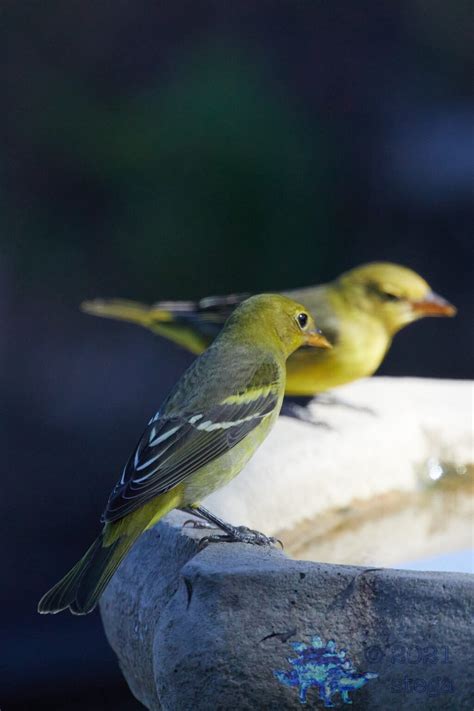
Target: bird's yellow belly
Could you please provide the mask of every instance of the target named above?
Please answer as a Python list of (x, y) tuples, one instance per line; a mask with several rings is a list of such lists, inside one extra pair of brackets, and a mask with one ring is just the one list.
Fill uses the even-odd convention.
[(277, 407), (275, 412), (269, 415), (238, 444), (220, 457), (190, 476), (184, 484), (183, 506), (191, 505), (199, 502), (219, 488), (226, 485), (240, 472), (259, 446), (263, 442), (278, 416), (280, 407)]
[(344, 384), (360, 378), (370, 376), (376, 371), (384, 357), (389, 344), (387, 336), (383, 334), (374, 334), (369, 338), (348, 338), (339, 342), (330, 350), (322, 351), (310, 349), (295, 353), (287, 363), (286, 395), (310, 396)]

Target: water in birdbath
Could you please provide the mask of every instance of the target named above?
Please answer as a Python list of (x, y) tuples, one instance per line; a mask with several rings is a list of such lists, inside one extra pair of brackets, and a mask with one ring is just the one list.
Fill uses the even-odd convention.
[(474, 518), (474, 465), (459, 465), (431, 457), (418, 468), (419, 488), (414, 492), (393, 492), (376, 497), (369, 502), (355, 501), (351, 506), (331, 511), (294, 529), (280, 534), (285, 544), (285, 550), (291, 557), (323, 562), (429, 570), (457, 571), (474, 573), (473, 553), (474, 549), (473, 522)]

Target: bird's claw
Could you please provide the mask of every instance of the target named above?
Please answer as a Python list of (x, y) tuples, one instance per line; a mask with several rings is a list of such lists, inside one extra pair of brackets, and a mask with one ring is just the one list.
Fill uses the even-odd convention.
[(182, 528), (189, 526), (195, 529), (210, 529), (215, 528), (215, 526), (203, 520), (189, 519), (182, 524)]
[(207, 536), (201, 539), (199, 543), (199, 548), (201, 549), (205, 547), (210, 543), (217, 542), (237, 542), (263, 546), (274, 546), (279, 544), (283, 550), (283, 546), (281, 540), (265, 535), (260, 532), (243, 526), (239, 526), (232, 530), (232, 532)]
[(198, 545), (198, 550), (202, 550), (207, 547), (210, 543), (227, 542), (234, 542), (234, 540), (230, 535), (226, 534), (214, 535), (206, 536), (200, 539)]

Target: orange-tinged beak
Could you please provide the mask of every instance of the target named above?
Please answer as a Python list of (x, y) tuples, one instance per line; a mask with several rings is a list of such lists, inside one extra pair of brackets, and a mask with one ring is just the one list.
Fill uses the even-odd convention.
[(313, 347), (325, 348), (328, 349), (332, 348), (331, 344), (326, 338), (323, 334), (321, 330), (317, 329), (313, 331), (308, 331), (305, 335), (305, 345)]
[(413, 311), (423, 316), (454, 316), (457, 312), (456, 308), (442, 297), (433, 292), (429, 292), (424, 299), (417, 301), (412, 301), (411, 304)]

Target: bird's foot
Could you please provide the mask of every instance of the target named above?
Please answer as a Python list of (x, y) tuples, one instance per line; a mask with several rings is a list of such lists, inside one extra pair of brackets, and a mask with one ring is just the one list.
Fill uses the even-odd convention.
[(280, 540), (257, 531), (243, 526), (235, 527), (228, 526), (225, 533), (212, 535), (204, 537), (199, 544), (200, 549), (206, 547), (209, 543), (218, 542), (228, 542), (233, 543), (237, 542), (263, 546), (276, 546), (278, 543), (283, 549), (283, 545)]
[(377, 412), (369, 406), (359, 405), (329, 393), (324, 393), (316, 396), (315, 400), (318, 405), (327, 406), (333, 406), (345, 408), (373, 416), (377, 416)]
[(283, 548), (282, 542), (274, 537), (269, 537), (256, 530), (241, 526), (236, 527), (224, 521), (201, 506), (196, 505), (192, 507), (183, 507), (183, 510), (194, 514), (207, 523), (208, 525), (203, 524), (199, 521), (190, 520), (189, 522), (195, 528), (215, 528), (219, 529), (224, 533), (210, 535), (201, 539), (199, 543), (199, 549), (203, 548), (212, 542), (240, 542), (263, 546), (272, 546), (278, 544)]
[(333, 429), (330, 425), (324, 421), (316, 420), (309, 409), (308, 405), (301, 405), (291, 401), (288, 402), (284, 401), (280, 415), (295, 419), (301, 422), (304, 422), (313, 426), (321, 427), (328, 430)]
[(216, 526), (204, 520), (188, 519), (182, 524), (183, 528), (186, 527), (191, 527), (194, 529), (212, 529), (216, 528)]

